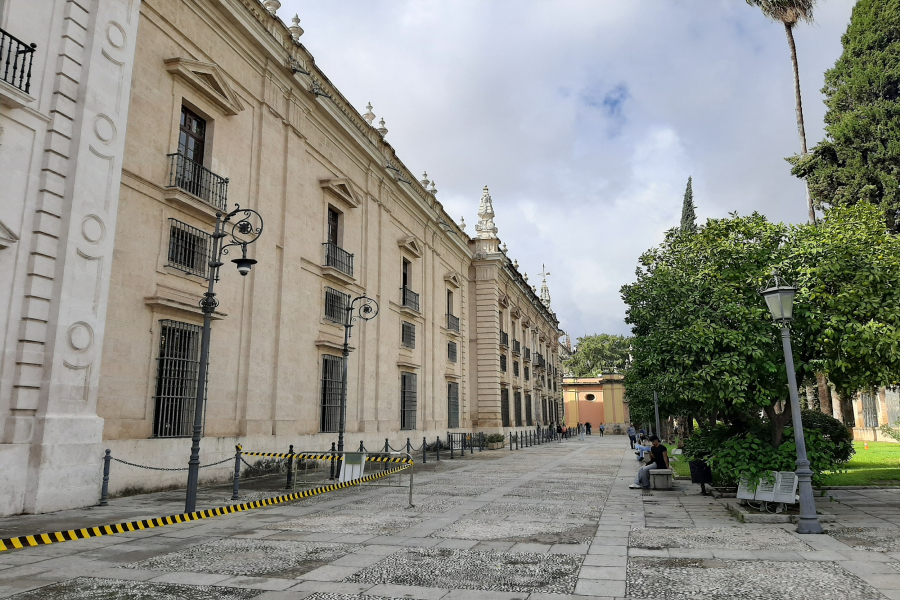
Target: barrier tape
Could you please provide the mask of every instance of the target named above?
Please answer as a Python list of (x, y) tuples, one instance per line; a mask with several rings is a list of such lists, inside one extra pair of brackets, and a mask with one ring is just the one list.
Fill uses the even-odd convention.
[(57, 532), (31, 535), (0, 539), (0, 551), (25, 548), (129, 532), (166, 526), (204, 519), (261, 508), (310, 497), (333, 491), (350, 487), (391, 475), (410, 468), (410, 466), (402, 466), (347, 482), (332, 484), (305, 491), (291, 493), (271, 498), (222, 507), (149, 519)]
[[(307, 454), (274, 453), (254, 452), (242, 452), (242, 456), (257, 456), (273, 458), (292, 458), (322, 460), (343, 460), (343, 456), (329, 453)], [(409, 458), (387, 457), (366, 455), (366, 462), (398, 463), (411, 464), (415, 461)]]

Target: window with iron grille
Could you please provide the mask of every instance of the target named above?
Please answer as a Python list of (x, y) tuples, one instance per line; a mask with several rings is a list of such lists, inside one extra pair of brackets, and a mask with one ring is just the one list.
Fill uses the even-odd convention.
[(412, 430), (416, 429), (417, 391), (417, 374), (408, 372), (401, 372), (401, 430)]
[(459, 428), (459, 384), (455, 382), (448, 382), (448, 428)]
[(500, 357), (500, 368), (501, 372), (506, 372), (507, 370), (507, 358), (505, 354), (501, 354)]
[(501, 388), (501, 418), (503, 427), (507, 427), (511, 426), (510, 419), (509, 394), (509, 390), (506, 388)]
[(877, 403), (875, 394), (871, 392), (862, 392), (861, 395), (863, 418), (864, 422), (863, 427), (879, 427), (877, 412)]
[(342, 356), (322, 355), (322, 362), (320, 419), (320, 432), (339, 432), (339, 427), (341, 398), (342, 388)]
[(170, 230), (167, 266), (208, 279), (210, 257), (211, 235), (176, 219), (169, 218)]
[(448, 360), (451, 362), (456, 363), (458, 358), (458, 350), (456, 342), (448, 342)]
[(403, 321), (402, 324), (401, 341), (403, 346), (411, 349), (415, 349), (415, 324)]
[(344, 324), (346, 319), (346, 310), (350, 300), (350, 295), (339, 291), (329, 287), (325, 287), (325, 318), (330, 321), (340, 324)]
[(541, 401), (542, 408), (542, 412), (543, 422), (546, 424), (550, 423), (549, 422), (548, 417), (548, 413), (547, 400), (543, 397)]
[(520, 376), (519, 375), (519, 365), (518, 361), (513, 361), (513, 375), (516, 377)]
[(522, 396), (521, 392), (514, 392), (514, 408), (515, 412), (516, 426), (520, 427), (524, 426), (522, 407)]
[(160, 340), (157, 367), (153, 437), (186, 437), (192, 435), (198, 380), (200, 357), (200, 347), (202, 328), (196, 325), (170, 320), (160, 320)]
[(532, 398), (530, 394), (525, 394), (525, 406), (526, 426), (533, 426), (533, 419)]
[(524, 377), (525, 381), (529, 381), (530, 379), (530, 369), (528, 366), (524, 366)]

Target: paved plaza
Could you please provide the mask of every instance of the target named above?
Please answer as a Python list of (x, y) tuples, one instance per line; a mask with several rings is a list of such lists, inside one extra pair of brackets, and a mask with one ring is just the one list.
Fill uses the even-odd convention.
[[(341, 490), (313, 499), (167, 527), (0, 553), (0, 597), (34, 600), (167, 599), (347, 600), (414, 599), (476, 600), (625, 598), (649, 600), (705, 598), (867, 600), (900, 599), (900, 514), (896, 490), (842, 490), (818, 499), (820, 507), (836, 517), (823, 536), (798, 536), (790, 525), (742, 524), (728, 513), (723, 502), (699, 494), (699, 487), (678, 480), (674, 491), (642, 492), (628, 489), (638, 465), (623, 436), (592, 437), (521, 449), (484, 452), (430, 465), (417, 473), (413, 508), (409, 508), (406, 488), (367, 487)], [(0, 536), (30, 534), (177, 513), (181, 491), (112, 500), (110, 507), (0, 519)], [(221, 487), (202, 492), (201, 508), (225, 504)], [(248, 490), (247, 497), (261, 497), (266, 492)]]

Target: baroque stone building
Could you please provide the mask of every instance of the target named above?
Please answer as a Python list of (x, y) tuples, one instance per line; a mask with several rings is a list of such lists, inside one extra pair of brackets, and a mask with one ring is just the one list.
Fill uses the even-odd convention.
[[(50, 0), (39, 4), (46, 27), (38, 27), (32, 3), (6, 0), (0, 26), (38, 44), (31, 93), (3, 88), (1, 159), (15, 175), (1, 193), (0, 274), (9, 282), (0, 379), (3, 473), (10, 485), (0, 495), (0, 513), (41, 512), (96, 503), (102, 448), (125, 460), (162, 467), (183, 467), (187, 461), (199, 361), (200, 299), (208, 284), (211, 234), (216, 213), (238, 205), (259, 211), (266, 223), (249, 253), (258, 263), (246, 278), (223, 266), (212, 332), (201, 462), (210, 464), (234, 452), (234, 444), (261, 451), (328, 448), (336, 438), (344, 306), (360, 294), (376, 299), (381, 311), (374, 320), (354, 325), (349, 363), (347, 426), (349, 444), (420, 443), (450, 430), (491, 432), (556, 422), (560, 413), (559, 332), (545, 280), (540, 296), (500, 246), (490, 193), (483, 190), (475, 239), (443, 210), (433, 181), (415, 179), (387, 141), (383, 118), (376, 128), (371, 105), (360, 115), (319, 68), (299, 39), (303, 32), (296, 17), (288, 27), (279, 17), (275, 0)], [(116, 464), (110, 490), (150, 489), (183, 484), (183, 473), (165, 473), (149, 481), (142, 471)], [(204, 479), (225, 479), (228, 466), (201, 470)]]

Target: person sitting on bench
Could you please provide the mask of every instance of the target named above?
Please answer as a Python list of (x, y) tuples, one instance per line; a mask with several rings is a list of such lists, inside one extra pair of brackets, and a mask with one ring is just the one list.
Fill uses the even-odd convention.
[(640, 468), (637, 473), (634, 482), (628, 487), (631, 489), (650, 489), (650, 471), (658, 469), (670, 469), (669, 460), (666, 447), (661, 444), (658, 436), (651, 436), (650, 439), (652, 445), (649, 450), (653, 462)]

